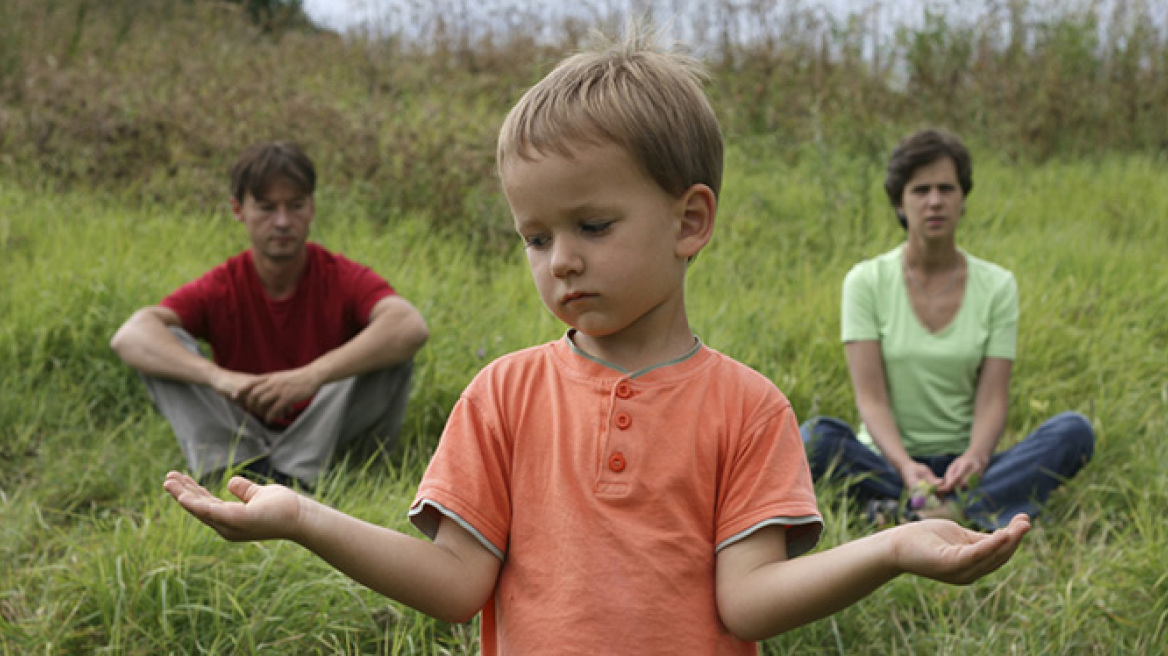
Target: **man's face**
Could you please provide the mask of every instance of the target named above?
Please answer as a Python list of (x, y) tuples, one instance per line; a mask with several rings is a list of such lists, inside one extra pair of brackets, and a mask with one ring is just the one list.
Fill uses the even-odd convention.
[(289, 181), (279, 177), (270, 183), (260, 199), (247, 192), (242, 203), (232, 198), (233, 215), (247, 228), (254, 256), (265, 258), (273, 262), (283, 262), (302, 256), (315, 213), (313, 197), (305, 194)]

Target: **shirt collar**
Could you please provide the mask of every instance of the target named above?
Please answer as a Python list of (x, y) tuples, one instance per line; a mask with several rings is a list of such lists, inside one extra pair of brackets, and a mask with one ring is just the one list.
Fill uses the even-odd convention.
[(697, 354), (703, 346), (701, 340), (695, 334), (693, 347), (684, 354), (676, 358), (649, 366), (635, 371), (631, 371), (616, 364), (594, 356), (585, 352), (576, 345), (573, 338), (577, 329), (569, 328), (563, 338), (573, 353), (588, 360), (623, 374), (630, 378), (636, 378), (652, 371), (687, 361)]

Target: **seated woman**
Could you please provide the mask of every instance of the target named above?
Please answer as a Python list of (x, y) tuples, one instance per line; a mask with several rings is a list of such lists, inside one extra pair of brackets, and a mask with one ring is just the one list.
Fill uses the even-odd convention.
[(1076, 473), (1092, 457), (1095, 432), (1082, 414), (1067, 412), (1052, 417), (1015, 447), (995, 454), (1006, 423), (1009, 384), (1016, 343), (1019, 295), (1012, 272), (959, 249), (955, 237), (973, 183), (971, 154), (955, 135), (929, 129), (905, 138), (892, 153), (884, 188), (908, 237), (891, 251), (854, 265), (843, 282), (841, 332), (862, 426), (858, 436), (846, 422), (827, 417), (814, 418), (802, 426), (813, 476), (848, 480), (848, 490), (869, 507), (869, 516), (878, 521), (893, 519), (902, 491), (931, 487), (942, 502), (919, 515), (962, 518), (988, 531), (1005, 525), (1018, 511), (1034, 517), (1053, 490)]

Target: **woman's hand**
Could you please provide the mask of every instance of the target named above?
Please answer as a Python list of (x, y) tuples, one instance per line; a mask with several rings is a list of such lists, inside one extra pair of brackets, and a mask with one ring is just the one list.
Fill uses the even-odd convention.
[(911, 490), (922, 480), (926, 481), (935, 486), (939, 487), (942, 481), (928, 466), (922, 463), (914, 461), (909, 461), (899, 472), (906, 490)]
[(988, 458), (966, 452), (954, 460), (947, 469), (943, 478), (938, 486), (938, 494), (948, 494), (958, 489), (964, 489), (970, 485), (971, 480), (978, 478), (983, 474), (988, 464)]

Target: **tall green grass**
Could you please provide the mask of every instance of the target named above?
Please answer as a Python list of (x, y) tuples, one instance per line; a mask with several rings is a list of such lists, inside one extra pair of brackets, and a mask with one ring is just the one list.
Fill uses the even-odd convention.
[[(108, 350), (108, 338), (126, 316), (245, 246), (243, 232), (224, 209), (191, 212), (165, 203), (143, 206), (98, 195), (0, 182), (0, 573), (0, 654), (315, 653), (475, 653), (476, 628), (439, 623), (362, 589), (293, 544), (228, 544), (181, 511), (159, 488), (165, 470), (183, 466), (174, 438), (135, 378)], [(960, 234), (963, 248), (1011, 268), (1020, 280), (1022, 317), (1006, 441), (1010, 444), (1057, 410), (1074, 409), (1091, 416), (1099, 438), (1095, 459), (1052, 503), (1010, 565), (972, 586), (958, 589), (911, 578), (899, 578), (853, 608), (764, 643), (763, 653), (859, 654), (1154, 653), (1168, 642), (1168, 522), (1162, 514), (1168, 499), (1168, 328), (1168, 282), (1161, 260), (1168, 243), (1168, 174), (1161, 159), (1121, 155), (1040, 165), (1010, 163), (975, 145), (976, 184)], [(839, 285), (849, 265), (894, 246), (903, 236), (883, 199), (878, 162), (825, 149), (799, 158), (781, 158), (760, 143), (731, 146), (716, 237), (690, 270), (687, 294), (693, 326), (706, 343), (755, 367), (784, 389), (801, 418), (820, 412), (856, 419), (838, 332)], [(471, 240), (434, 232), (422, 213), (383, 224), (358, 197), (327, 185), (319, 191), (315, 238), (381, 270), (426, 315), (434, 336), (419, 356), (416, 384), (402, 439), (389, 458), (341, 462), (318, 491), (323, 501), (374, 522), (409, 531), (405, 510), (451, 405), (478, 368), (504, 352), (558, 337), (563, 330), (537, 301), (517, 239), (488, 253)], [(867, 532), (831, 485), (818, 491), (827, 526), (822, 549)], [(505, 227), (509, 219), (498, 200), (486, 194), (476, 221)]]
[[(492, 173), (494, 133), (508, 107), (593, 25), (618, 25), (614, 2), (580, 2), (590, 19), (551, 24), (520, 2), (489, 2), (493, 16), (522, 15), (525, 30), (493, 30), (465, 22), (462, 2), (407, 3), (412, 28), (345, 38), (309, 29), (258, 28), (235, 3), (152, 0), (0, 0), (0, 654), (315, 653), (474, 653), (475, 628), (435, 622), (356, 586), (292, 544), (225, 544), (170, 503), (158, 487), (165, 471), (183, 464), (168, 425), (153, 412), (138, 380), (108, 349), (108, 338), (126, 316), (246, 246), (225, 207), (225, 171), (245, 142), (292, 137), (306, 145), (322, 173), (315, 238), (381, 270), (427, 317), (434, 336), (418, 357), (415, 388), (403, 436), (390, 458), (341, 462), (318, 492), (323, 500), (369, 520), (410, 531), (403, 515), (450, 408), (475, 371), (499, 354), (560, 336), (563, 328), (539, 305)], [(968, 589), (900, 578), (852, 609), (767, 642), (763, 652), (816, 654), (1159, 653), (1168, 642), (1168, 520), (1168, 429), (1168, 278), (1160, 261), (1168, 245), (1168, 135), (1161, 115), (1168, 98), (1162, 0), (1073, 3), (1054, 13), (1048, 0), (995, 3), (979, 23), (939, 14), (883, 40), (869, 11), (836, 22), (809, 5), (721, 1), (678, 20), (711, 39), (696, 43), (715, 73), (709, 90), (731, 145), (716, 237), (690, 270), (688, 296), (692, 324), (704, 341), (760, 370), (786, 391), (800, 417), (823, 413), (856, 418), (838, 334), (839, 287), (848, 266), (894, 246), (903, 237), (879, 189), (885, 156), (898, 136), (923, 124), (957, 129), (974, 148), (977, 184), (960, 235), (965, 249), (1014, 270), (1021, 286), (1022, 317), (1006, 441), (1011, 444), (1058, 410), (1077, 409), (1092, 417), (1099, 439), (1094, 462), (1060, 494), (1009, 566)], [(820, 487), (826, 548), (863, 533), (836, 488)], [(660, 18), (686, 1), (654, 2)], [(742, 25), (759, 27), (761, 39), (737, 38)]]

